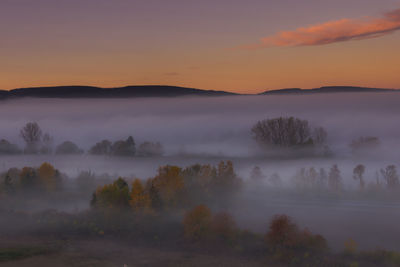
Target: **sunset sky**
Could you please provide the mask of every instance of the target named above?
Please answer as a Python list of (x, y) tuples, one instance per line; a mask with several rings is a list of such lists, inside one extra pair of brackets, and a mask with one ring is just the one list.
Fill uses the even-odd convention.
[(400, 88), (400, 0), (201, 0), (0, 0), (0, 89), (12, 89), (22, 87), (60, 85), (91, 85), (107, 87), (130, 85), (155, 84), (173, 85), (247, 93), (261, 92), (265, 90), (295, 87), (311, 88), (329, 85), (348, 85), (393, 88)]

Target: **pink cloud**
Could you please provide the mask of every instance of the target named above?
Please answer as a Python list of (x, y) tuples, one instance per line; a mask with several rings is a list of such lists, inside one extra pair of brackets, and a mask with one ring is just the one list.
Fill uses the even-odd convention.
[(400, 29), (400, 9), (395, 10), (387, 13), (386, 12), (382, 18), (358, 19), (343, 19), (299, 28), (293, 31), (283, 31), (271, 36), (268, 36), (261, 39), (260, 43), (240, 47), (243, 49), (256, 49), (268, 47), (304, 46), (324, 45), (339, 42), (354, 40), (359, 40), (375, 38), (388, 34)]

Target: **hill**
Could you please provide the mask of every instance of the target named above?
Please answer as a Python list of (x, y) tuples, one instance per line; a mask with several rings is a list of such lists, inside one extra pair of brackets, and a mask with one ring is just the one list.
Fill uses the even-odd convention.
[(400, 90), (391, 89), (371, 88), (365, 87), (343, 86), (325, 86), (327, 87), (323, 87), (311, 89), (289, 88), (285, 89), (271, 90), (266, 91), (262, 93), (259, 94), (261, 95), (265, 95), (288, 94), (305, 94), (326, 93), (353, 93), (358, 92), (356, 93), (367, 92), (391, 92), (395, 91), (397, 92)]
[(0, 93), (0, 98), (6, 99), (11, 98), (31, 97), (40, 98), (120, 98), (143, 97), (171, 97), (195, 95), (198, 96), (217, 96), (236, 95), (233, 93), (223, 91), (205, 90), (190, 88), (171, 86), (159, 86), (130, 86), (114, 88), (105, 88), (86, 86), (68, 86), (46, 87), (38, 87), (14, 89), (9, 91), (1, 90)]

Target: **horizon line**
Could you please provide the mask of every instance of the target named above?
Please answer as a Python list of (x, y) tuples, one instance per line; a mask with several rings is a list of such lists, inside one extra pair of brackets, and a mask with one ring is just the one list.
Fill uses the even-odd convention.
[(57, 85), (35, 86), (21, 87), (9, 89), (0, 89), (0, 91), (8, 91), (8, 92), (16, 90), (26, 89), (45, 88), (51, 88), (74, 87), (89, 87), (103, 89), (113, 89), (131, 87), (171, 87), (191, 89), (206, 91), (224, 92), (233, 94), (242, 95), (256, 95), (261, 94), (266, 92), (270, 92), (286, 90), (300, 90), (305, 91), (326, 88), (338, 88), (342, 87), (355, 88), (374, 89), (385, 90), (400, 90), (400, 88), (372, 87), (368, 86), (348, 85), (327, 85), (311, 88), (291, 87), (287, 87), (272, 89), (266, 89), (259, 92), (253, 93), (247, 93), (241, 90), (236, 90), (239, 92), (227, 90), (205, 89), (198, 88), (196, 87), (175, 85), (159, 84), (143, 84), (115, 86), (107, 87), (91, 85), (80, 85), (74, 84), (76, 85)]

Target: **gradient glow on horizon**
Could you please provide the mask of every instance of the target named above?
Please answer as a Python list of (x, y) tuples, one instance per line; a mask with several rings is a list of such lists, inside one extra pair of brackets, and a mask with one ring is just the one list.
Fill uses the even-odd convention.
[[(400, 0), (246, 0), (216, 0), (212, 1), (174, 0), (56, 0), (1, 0), (0, 5), (0, 89), (10, 89), (22, 87), (59, 85), (90, 85), (107, 87), (144, 84), (164, 84), (247, 93), (260, 92), (269, 89), (298, 87), (311, 88), (329, 85), (347, 85), (392, 88), (400, 88), (400, 32), (395, 28), (399, 25), (388, 20), (388, 14), (400, 8)], [(378, 25), (384, 33), (374, 38), (358, 38), (357, 33), (368, 34)], [(231, 49), (252, 44), (260, 40), (265, 44), (262, 49)], [(350, 35), (349, 40), (343, 41), (343, 33)], [(320, 41), (333, 40), (321, 45)]]

